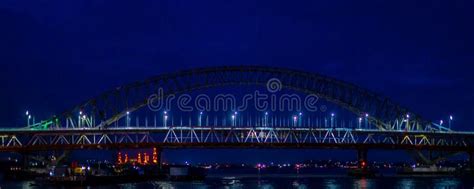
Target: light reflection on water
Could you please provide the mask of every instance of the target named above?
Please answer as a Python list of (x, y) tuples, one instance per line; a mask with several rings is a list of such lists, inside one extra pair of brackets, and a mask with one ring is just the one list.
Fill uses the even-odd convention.
[(355, 179), (354, 181), (353, 188), (367, 189), (372, 188), (376, 188), (374, 181), (371, 179), (362, 178), (360, 179)]
[(396, 187), (399, 188), (415, 188), (415, 181), (413, 179), (409, 178), (402, 178), (404, 179), (400, 179), (396, 184)]
[(325, 188), (330, 189), (337, 189), (341, 188), (338, 182), (334, 179), (326, 179), (325, 183), (324, 181), (325, 185)]
[[(117, 188), (126, 189), (142, 189), (146, 188), (169, 189), (191, 188), (196, 189), (221, 188), (225, 189), (244, 188), (260, 188), (264, 189), (285, 188), (295, 188), (299, 189), (318, 188), (336, 189), (345, 188), (363, 189), (382, 188), (386, 189), (393, 188), (399, 189), (422, 188), (434, 188), (439, 189), (450, 188), (473, 188), (474, 184), (473, 179), (447, 178), (428, 178), (406, 177), (402, 178), (394, 177), (366, 179), (359, 179), (348, 177), (338, 177), (332, 178), (318, 177), (304, 178), (282, 177), (276, 178), (266, 178), (262, 179), (252, 178), (233, 178), (229, 179), (217, 178), (207, 179), (204, 181), (182, 182), (160, 181), (156, 181), (141, 183), (117, 184), (119, 185), (105, 186), (77, 187), (58, 187), (61, 188), (76, 188), (107, 189)], [(0, 181), (0, 188), (24, 189), (45, 188), (31, 185), (33, 181), (23, 182), (8, 182)], [(49, 187), (52, 188), (59, 188), (57, 187)]]

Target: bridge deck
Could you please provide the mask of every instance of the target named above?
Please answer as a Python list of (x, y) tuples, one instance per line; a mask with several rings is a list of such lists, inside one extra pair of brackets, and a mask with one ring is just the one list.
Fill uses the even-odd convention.
[(258, 147), (281, 148), (371, 148), (433, 150), (466, 151), (473, 151), (474, 141), (474, 132), (414, 131), (409, 131), (362, 129), (330, 128), (315, 128), (293, 127), (288, 128), (250, 127), (118, 127), (116, 128), (77, 128), (40, 130), (26, 129), (0, 129), (0, 151), (42, 150), (55, 149), (106, 148), (134, 147), (132, 148), (157, 146), (166, 147), (194, 147), (209, 148)]

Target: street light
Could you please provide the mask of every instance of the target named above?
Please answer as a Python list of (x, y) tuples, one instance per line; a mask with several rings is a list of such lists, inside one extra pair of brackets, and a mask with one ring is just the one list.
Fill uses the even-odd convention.
[(164, 116), (163, 123), (164, 121), (163, 126), (166, 127), (167, 125), (167, 120), (168, 118), (167, 111), (164, 111)]
[(362, 117), (359, 117), (358, 122), (358, 126), (360, 130), (361, 128)]
[(331, 127), (334, 128), (334, 120), (335, 114), (333, 113), (331, 113)]
[(406, 114), (406, 119), (407, 117), (406, 121), (406, 125), (408, 129), (409, 131), (410, 129), (410, 124), (409, 120), (410, 116), (409, 114)]
[(130, 123), (130, 113), (128, 110), (126, 113), (126, 126), (129, 127)]
[(453, 120), (453, 116), (451, 114), (449, 117), (449, 129), (451, 129), (451, 125)]
[(236, 117), (234, 113), (231, 117), (232, 119), (232, 124), (230, 125), (235, 126), (235, 119)]
[(238, 113), (239, 112), (235, 111), (233, 117), (232, 115), (233, 118), (234, 126), (237, 126), (237, 117)]
[(299, 118), (298, 123), (299, 124), (297, 125), (302, 126), (302, 121), (303, 121), (302, 117), (303, 115), (301, 111), (299, 114), (298, 120)]
[(368, 120), (369, 115), (367, 112), (365, 115), (365, 128), (367, 129), (369, 127)]
[(29, 124), (29, 120), (31, 116), (29, 115), (29, 111), (27, 110), (25, 114), (27, 119), (27, 126), (31, 125)]
[(268, 112), (265, 112), (264, 121), (264, 127), (268, 127)]
[(82, 127), (82, 118), (81, 120), (82, 115), (82, 111), (80, 111), (78, 117), (78, 127)]
[(203, 112), (200, 112), (198, 122), (198, 126), (202, 126), (202, 118)]
[(440, 120), (440, 124), (442, 127), (443, 124), (443, 120)]
[[(82, 125), (84, 125), (84, 121), (86, 121), (86, 115), (82, 115), (81, 124)], [(87, 122), (86, 123), (87, 125)]]
[(295, 128), (297, 125), (297, 116), (293, 116), (294, 124)]

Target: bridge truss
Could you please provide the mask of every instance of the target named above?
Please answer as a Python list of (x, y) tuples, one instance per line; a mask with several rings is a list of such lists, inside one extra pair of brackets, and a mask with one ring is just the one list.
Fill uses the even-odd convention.
[(396, 122), (403, 122), (410, 114), (410, 124), (403, 130), (418, 131), (430, 131), (434, 130), (449, 131), (449, 129), (439, 124), (433, 123), (399, 105), (388, 98), (375, 93), (350, 83), (314, 73), (284, 68), (253, 66), (229, 66), (221, 67), (199, 68), (161, 75), (144, 80), (117, 87), (82, 103), (71, 109), (40, 123), (28, 127), (40, 129), (79, 127), (85, 127), (75, 124), (74, 120), (81, 111), (87, 114), (87, 120), (93, 120), (92, 127), (98, 127), (107, 128), (126, 116), (127, 112), (133, 112), (147, 106), (148, 98), (162, 88), (164, 97), (171, 95), (200, 90), (228, 86), (265, 86), (270, 79), (277, 78), (281, 83), (282, 89), (292, 90), (306, 94), (313, 94), (337, 105), (359, 116), (368, 115), (367, 119), (380, 130), (401, 130), (391, 126)]
[(225, 148), (248, 147), (273, 148), (334, 148), (363, 149), (395, 149), (418, 150), (463, 151), (467, 152), (473, 150), (474, 140), (472, 133), (458, 132), (415, 132), (387, 131), (360, 129), (328, 128), (279, 128), (257, 127), (161, 127), (154, 128), (145, 127), (123, 127), (103, 129), (98, 128), (84, 129), (77, 129), (31, 130), (22, 130), (2, 131), (0, 137), (0, 151), (30, 151), (76, 149), (109, 149), (130, 147), (135, 148), (155, 147), (172, 148)]

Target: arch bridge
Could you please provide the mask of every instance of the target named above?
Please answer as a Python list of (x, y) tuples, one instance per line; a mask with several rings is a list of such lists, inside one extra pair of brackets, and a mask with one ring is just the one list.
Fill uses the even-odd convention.
[[(225, 148), (240, 147), (283, 148), (342, 148), (365, 149), (380, 148), (385, 149), (436, 150), (472, 153), (474, 142), (474, 133), (470, 132), (454, 131), (440, 124), (434, 123), (411, 111), (388, 98), (348, 82), (310, 72), (283, 68), (256, 66), (225, 66), (193, 69), (159, 75), (145, 80), (131, 83), (114, 88), (86, 101), (59, 115), (23, 128), (5, 128), (0, 131), (0, 151), (27, 151), (59, 149), (106, 148), (139, 147), (159, 146), (164, 148), (203, 147), (221, 147)], [(150, 95), (154, 94), (159, 90), (163, 91), (161, 98), (172, 95), (222, 87), (247, 86), (266, 86), (272, 78), (277, 78), (281, 89), (294, 91), (305, 94), (314, 94), (364, 119), (371, 127), (361, 127), (360, 120), (358, 126), (352, 126), (322, 123), (322, 121), (316, 121), (294, 124), (290, 121), (276, 121), (261, 117), (252, 121), (242, 121), (233, 125), (196, 123), (182, 124), (168, 123), (165, 118), (163, 125), (158, 125), (156, 119), (150, 125), (147, 120), (134, 126), (128, 125), (128, 115), (147, 107)], [(117, 124), (122, 119), (127, 119), (127, 125)]]

